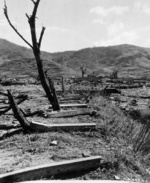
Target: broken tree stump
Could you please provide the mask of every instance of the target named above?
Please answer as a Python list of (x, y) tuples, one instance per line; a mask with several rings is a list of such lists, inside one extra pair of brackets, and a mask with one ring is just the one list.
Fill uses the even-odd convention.
[(74, 160), (69, 160), (61, 162), (51, 163), (52, 164), (41, 165), (33, 167), (20, 170), (0, 175), (0, 182), (3, 183), (8, 183), (24, 181), (31, 180), (37, 180), (43, 178), (47, 178), (56, 175), (64, 173), (66, 173), (78, 171), (89, 170), (87, 169), (98, 168), (100, 165), (101, 157), (99, 156), (94, 156), (92, 157), (82, 158)]

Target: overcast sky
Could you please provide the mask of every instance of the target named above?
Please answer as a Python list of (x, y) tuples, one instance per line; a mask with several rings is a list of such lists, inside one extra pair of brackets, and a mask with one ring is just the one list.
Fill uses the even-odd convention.
[[(78, 50), (82, 48), (98, 46), (105, 46), (123, 44), (131, 44), (146, 47), (150, 47), (150, 0), (41, 0), (38, 11), (37, 18), (37, 32), (39, 35), (42, 25), (46, 27), (46, 31), (45, 32), (42, 44), (42, 50), (52, 52), (70, 50)], [(22, 34), (26, 39), (30, 41), (30, 34), (29, 27), (25, 13), (31, 14), (33, 6), (32, 0), (6, 0), (8, 8), (8, 12), (11, 20), (17, 28)], [(0, 0), (0, 38), (3, 38), (20, 45), (26, 45), (14, 32), (10, 27), (7, 22), (3, 14), (3, 8), (4, 4), (3, 0)]]

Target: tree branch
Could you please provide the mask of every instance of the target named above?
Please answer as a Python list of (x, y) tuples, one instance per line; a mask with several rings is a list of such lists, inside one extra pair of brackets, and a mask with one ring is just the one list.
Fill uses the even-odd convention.
[(30, 1), (34, 2), (34, 8), (32, 14), (31, 18), (32, 17), (34, 20), (37, 12), (37, 11), (40, 0), (37, 0), (36, 2), (32, 0)]
[(34, 0), (30, 0), (35, 4), (36, 2)]
[(11, 22), (8, 15), (6, 3), (5, 1), (4, 10), (4, 14), (9, 24), (13, 29), (25, 43), (32, 48), (33, 48), (31, 44), (21, 35)]
[(28, 23), (30, 18), (29, 16), (26, 12), (26, 16), (28, 19)]
[(36, 0), (36, 1), (31, 0), (34, 4), (34, 6), (33, 11), (31, 16), (28, 16), (26, 13), (26, 17), (27, 16), (30, 27), (32, 42), (33, 46), (32, 50), (33, 48), (34, 55), (36, 55), (40, 53), (39, 47), (37, 41), (36, 32), (36, 28), (35, 23), (36, 15), (38, 7), (40, 0)]
[(46, 28), (44, 27), (42, 27), (42, 29), (39, 40), (38, 47), (40, 50), (42, 40), (44, 33), (44, 32)]

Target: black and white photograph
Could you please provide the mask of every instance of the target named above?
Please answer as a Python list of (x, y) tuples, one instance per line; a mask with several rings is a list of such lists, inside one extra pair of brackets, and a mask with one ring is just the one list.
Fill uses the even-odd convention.
[(79, 182), (106, 183), (150, 183), (150, 0), (0, 0), (0, 183), (41, 183), (68, 182), (75, 183)]

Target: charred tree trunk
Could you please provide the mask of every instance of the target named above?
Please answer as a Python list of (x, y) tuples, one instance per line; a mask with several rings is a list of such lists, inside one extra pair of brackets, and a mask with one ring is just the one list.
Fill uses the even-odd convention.
[[(13, 25), (10, 20), (8, 16), (7, 9), (7, 7), (5, 3), (4, 12), (5, 16), (7, 19), (9, 24), (14, 30), (23, 40), (26, 44), (32, 48), (35, 58), (38, 70), (40, 80), (43, 88), (49, 101), (51, 104), (54, 111), (59, 110), (60, 110), (60, 106), (59, 105), (58, 100), (56, 100), (57, 96), (55, 95), (54, 97), (51, 93), (51, 89), (52, 90), (46, 80), (45, 73), (44, 75), (43, 65), (41, 57), (41, 53), (40, 49), (43, 36), (44, 35), (45, 27), (42, 27), (41, 33), (40, 36), (39, 41), (37, 41), (36, 30), (36, 22), (35, 24), (37, 10), (40, 2), (40, 0), (30, 0), (33, 2), (34, 6), (33, 11), (31, 16), (30, 17), (27, 13), (26, 16), (27, 16), (30, 27), (32, 41), (32, 45), (23, 37)], [(57, 101), (57, 103), (54, 102)]]
[(58, 100), (54, 86), (54, 85), (53, 81), (49, 78), (49, 84), (51, 91), (53, 98), (52, 96), (53, 100), (53, 101), (50, 103), (54, 105), (52, 107), (53, 109), (56, 108), (56, 110), (60, 110), (60, 106)]
[(8, 98), (10, 102), (10, 107), (11, 105), (14, 115), (14, 117), (18, 120), (20, 124), (23, 128), (25, 132), (29, 132), (30, 124), (30, 123), (24, 116), (21, 111), (18, 107), (14, 100), (14, 99), (10, 91), (8, 89)]
[[(37, 9), (39, 4), (40, 0), (36, 0), (38, 1), (34, 2), (34, 7), (32, 15), (29, 17), (26, 13), (30, 27), (31, 33), (31, 35), (33, 47), (33, 52), (36, 60), (38, 71), (42, 86), (45, 92), (47, 97), (51, 104), (54, 111), (59, 110), (60, 110), (60, 107), (57, 98), (57, 96), (51, 94), (51, 90), (53, 91), (54, 85), (51, 89), (51, 86), (49, 86), (46, 80), (46, 78), (43, 69), (43, 65), (41, 57), (40, 48), (42, 39), (45, 29), (45, 27), (43, 27), (41, 33), (40, 38), (38, 43), (37, 40), (36, 33), (36, 29), (35, 22)], [(56, 101), (58, 102), (55, 102)]]

